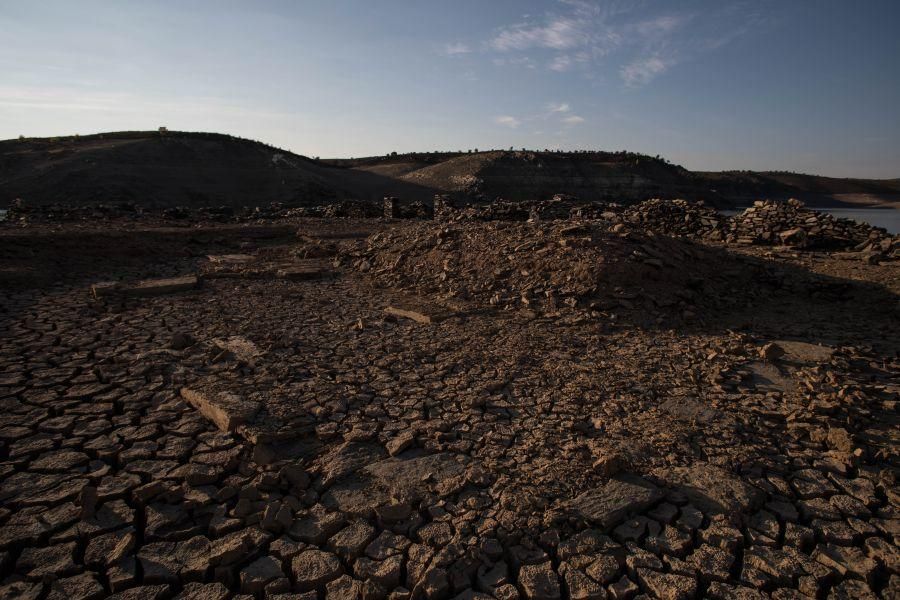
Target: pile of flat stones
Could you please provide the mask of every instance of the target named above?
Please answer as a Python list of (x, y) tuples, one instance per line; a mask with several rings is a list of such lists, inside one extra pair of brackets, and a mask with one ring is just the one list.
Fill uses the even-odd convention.
[[(440, 208), (435, 213), (442, 220), (471, 221), (543, 221), (595, 219), (605, 218), (602, 214), (609, 211), (611, 204), (600, 202), (583, 202), (572, 196), (558, 194), (548, 200), (526, 201), (512, 201), (497, 199), (487, 204), (471, 205), (455, 211), (446, 199), (441, 201)], [(605, 216), (612, 218), (612, 212)]]
[(721, 240), (725, 217), (712, 208), (700, 202), (691, 202), (681, 199), (669, 200), (651, 199), (625, 209), (621, 215), (621, 220), (628, 224), (640, 226), (642, 229), (668, 235), (717, 240)]
[(758, 201), (741, 213), (728, 220), (726, 239), (729, 243), (786, 245), (802, 248), (820, 248), (850, 250), (866, 253), (875, 253), (888, 257), (897, 257), (900, 252), (900, 241), (897, 236), (892, 236), (882, 229), (848, 219), (837, 218), (829, 214), (806, 209), (800, 200), (792, 199), (785, 203), (767, 200)]
[[(501, 309), (520, 308), (549, 315), (576, 308), (601, 313), (610, 311), (659, 316), (695, 314), (697, 302), (709, 307), (719, 302), (727, 286), (737, 284), (736, 278), (723, 276), (721, 259), (701, 246), (664, 236), (647, 236), (635, 231), (611, 231), (606, 222), (539, 221), (526, 223), (496, 221), (485, 223), (462, 220), (440, 224), (412, 223), (370, 236), (365, 248), (352, 248), (341, 253), (341, 260), (356, 270), (368, 274), (383, 285), (420, 295), (485, 308), (489, 306)], [(742, 282), (754, 270), (749, 266), (739, 273)], [(698, 293), (701, 280), (706, 282), (705, 292)]]

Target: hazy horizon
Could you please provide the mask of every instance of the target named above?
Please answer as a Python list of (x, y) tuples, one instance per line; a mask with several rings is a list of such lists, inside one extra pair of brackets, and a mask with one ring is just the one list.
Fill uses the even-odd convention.
[(691, 170), (789, 171), (829, 176), (892, 179), (900, 177), (900, 82), (900, 36), (896, 35), (900, 4), (879, 0), (856, 6), (834, 1), (788, 3), (696, 0), (677, 4), (648, 1), (462, 1), (455, 4), (347, 1), (300, 6), (290, 2), (112, 2), (0, 4), (0, 29), (7, 41), (0, 92), (0, 139), (157, 129), (209, 131), (259, 140), (303, 155), (336, 158), (381, 155), (393, 152), (502, 148), (626, 150), (664, 157)]

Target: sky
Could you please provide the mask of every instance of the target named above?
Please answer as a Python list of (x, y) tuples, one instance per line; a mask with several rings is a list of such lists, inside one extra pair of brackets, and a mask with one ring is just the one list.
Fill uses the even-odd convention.
[(900, 3), (896, 0), (667, 0), (301, 0), (297, 1), (129, 0), (0, 0), (0, 139), (152, 129), (215, 131), (263, 141), (308, 156), (343, 157), (378, 155), (390, 152), (502, 148), (627, 150), (661, 156), (693, 170), (786, 170), (842, 177), (900, 178)]

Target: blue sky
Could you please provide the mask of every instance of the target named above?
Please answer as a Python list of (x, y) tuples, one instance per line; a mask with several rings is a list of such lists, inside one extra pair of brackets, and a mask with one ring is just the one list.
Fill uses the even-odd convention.
[(0, 1), (0, 138), (156, 128), (219, 131), (261, 140), (312, 156), (362, 156), (396, 151), (509, 147), (625, 149), (660, 155), (694, 170), (781, 169), (840, 176), (900, 177), (900, 3), (895, 0), (807, 0), (567, 1), (459, 0), (199, 1)]

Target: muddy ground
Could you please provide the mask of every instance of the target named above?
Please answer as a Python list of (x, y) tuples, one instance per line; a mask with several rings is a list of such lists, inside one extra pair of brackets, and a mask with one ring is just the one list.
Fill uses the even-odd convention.
[(209, 225), (136, 229), (45, 226), (0, 230), (0, 598), (325, 598), (595, 600), (606, 598), (863, 598), (900, 596), (897, 402), (900, 397), (900, 269), (897, 262), (874, 264), (830, 253), (719, 245), (572, 223), (423, 223), (310, 219), (293, 224)]

